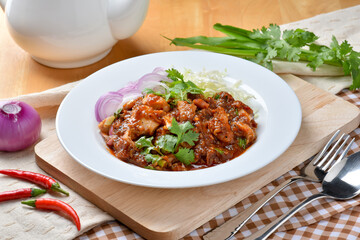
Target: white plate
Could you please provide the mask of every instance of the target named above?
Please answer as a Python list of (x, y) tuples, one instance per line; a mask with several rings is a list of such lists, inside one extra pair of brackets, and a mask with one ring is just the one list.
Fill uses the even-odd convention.
[[(244, 176), (257, 170), (272, 162), (286, 150), (297, 136), (301, 123), (301, 109), (299, 101), (290, 87), (279, 77), (267, 69), (256, 64), (236, 57), (208, 52), (194, 51), (177, 51), (175, 52), (165, 52), (139, 56), (116, 63), (96, 72), (80, 82), (65, 98), (60, 106), (56, 119), (56, 126), (58, 137), (62, 145), (71, 156), (81, 164), (91, 170), (106, 177), (125, 183), (149, 187), (166, 188), (183, 188), (205, 186), (224, 182)], [(258, 137), (256, 142), (242, 155), (228, 162), (213, 167), (191, 171), (177, 172), (149, 170), (132, 165), (119, 160), (109, 153), (98, 130), (94, 112), (94, 107), (98, 98), (107, 92), (120, 89), (130, 81), (135, 81), (145, 74), (150, 72), (157, 67), (169, 68), (174, 67), (181, 71), (185, 69), (191, 69), (192, 71), (211, 70), (227, 71), (230, 80), (241, 80), (244, 88), (256, 96), (256, 100), (249, 104), (257, 109), (259, 116), (256, 120), (258, 124)]]

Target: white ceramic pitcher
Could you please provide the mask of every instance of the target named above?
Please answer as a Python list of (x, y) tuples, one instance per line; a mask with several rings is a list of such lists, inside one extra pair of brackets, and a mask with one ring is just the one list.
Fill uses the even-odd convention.
[(141, 26), (145, 18), (148, 8), (149, 0), (0, 0), (0, 4), (5, 12), (6, 20), (6, 24), (11, 35), (17, 44), (30, 54), (34, 59), (40, 63), (51, 67), (60, 68), (73, 68), (88, 65), (100, 60), (107, 55), (118, 40), (127, 38), (134, 34)]

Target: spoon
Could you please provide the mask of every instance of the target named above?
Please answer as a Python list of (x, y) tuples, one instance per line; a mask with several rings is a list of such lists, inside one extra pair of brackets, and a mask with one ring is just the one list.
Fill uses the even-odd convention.
[(360, 193), (360, 183), (359, 179), (360, 173), (360, 151), (345, 158), (339, 162), (328, 172), (323, 181), (322, 185), (323, 191), (319, 193), (313, 195), (309, 197), (300, 203), (285, 214), (247, 238), (245, 240), (250, 240), (254, 239), (259, 240), (267, 239), (274, 231), (291, 217), (303, 207), (307, 205), (315, 200), (322, 198), (329, 198), (337, 200), (343, 200), (350, 199), (356, 196)]

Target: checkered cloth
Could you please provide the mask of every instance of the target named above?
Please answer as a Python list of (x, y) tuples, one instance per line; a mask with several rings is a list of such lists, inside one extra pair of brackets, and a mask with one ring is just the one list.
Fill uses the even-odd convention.
[[(347, 239), (360, 239), (360, 196), (347, 201), (338, 201), (326, 199), (321, 199), (313, 202), (301, 210), (291, 218), (272, 235), (268, 239), (299, 239), (303, 240), (310, 239)], [(241, 239), (250, 235), (290, 209), (304, 199), (315, 193), (321, 192), (321, 184), (308, 182), (299, 181), (286, 188), (276, 196), (255, 215), (249, 221), (236, 236), (235, 239)], [(248, 197), (226, 211), (192, 232), (183, 238), (185, 240), (191, 240), (200, 239), (206, 233), (219, 226), (251, 205), (263, 197), (276, 186), (287, 179), (299, 174), (300, 170), (306, 163), (305, 162)], [(77, 240), (96, 240), (121, 239), (126, 240), (143, 238), (130, 230), (119, 222), (113, 221), (97, 227), (77, 238)], [(360, 93), (344, 90), (338, 95), (344, 99), (360, 107)], [(350, 154), (360, 150), (360, 128), (356, 128), (349, 136), (356, 138), (349, 153)]]

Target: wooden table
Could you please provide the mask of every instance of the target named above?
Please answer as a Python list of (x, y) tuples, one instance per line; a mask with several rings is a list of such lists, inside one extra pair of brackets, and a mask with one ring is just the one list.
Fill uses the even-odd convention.
[(161, 35), (169, 37), (188, 37), (198, 35), (219, 36), (222, 35), (212, 29), (212, 25), (217, 22), (251, 29), (266, 26), (270, 23), (282, 24), (307, 18), (315, 15), (349, 7), (360, 4), (360, 0), (281, 0), (225, 0), (221, 1), (215, 0), (151, 0), (147, 17), (139, 31), (132, 37), (118, 42), (108, 56), (102, 60), (92, 65), (86, 67), (73, 69), (57, 69), (46, 67), (37, 63), (11, 39), (6, 27), (4, 14), (1, 10), (0, 18), (0, 98), (6, 98), (28, 93), (41, 91), (81, 79), (106, 66), (124, 59), (148, 53), (179, 50), (184, 48), (170, 46), (168, 40), (164, 39)]

